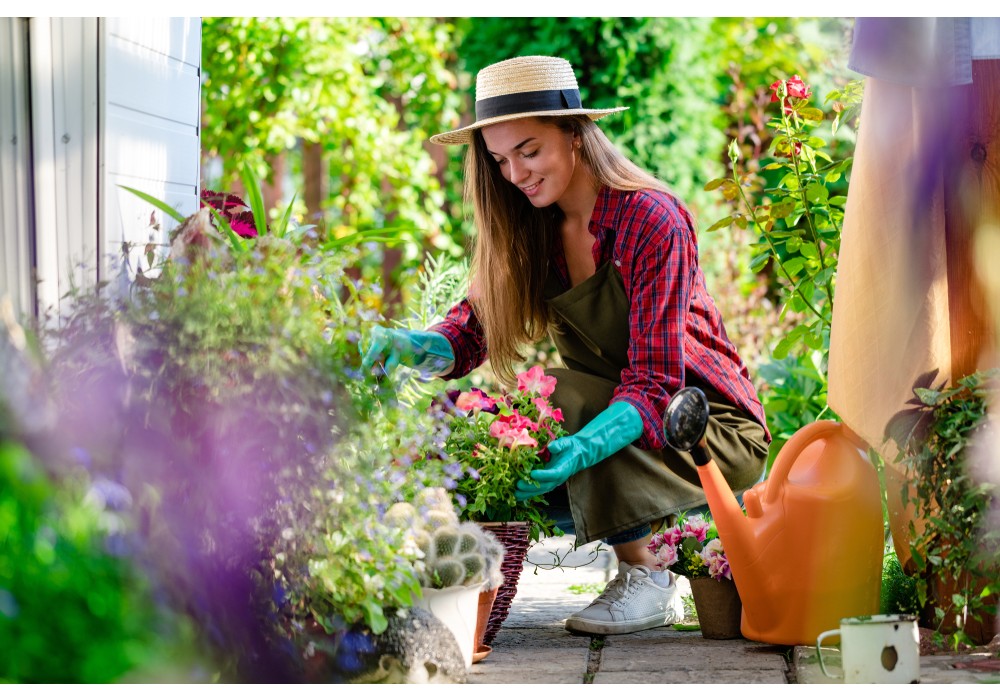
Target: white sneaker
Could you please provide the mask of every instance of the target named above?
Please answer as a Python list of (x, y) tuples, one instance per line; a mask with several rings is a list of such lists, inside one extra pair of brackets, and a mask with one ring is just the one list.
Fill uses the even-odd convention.
[(566, 619), (565, 628), (572, 632), (601, 635), (629, 633), (673, 624), (683, 620), (683, 606), (673, 574), (669, 574), (672, 582), (666, 587), (658, 586), (650, 576), (650, 569), (643, 565), (632, 566), (620, 561), (618, 575), (608, 583), (602, 594), (583, 610)]

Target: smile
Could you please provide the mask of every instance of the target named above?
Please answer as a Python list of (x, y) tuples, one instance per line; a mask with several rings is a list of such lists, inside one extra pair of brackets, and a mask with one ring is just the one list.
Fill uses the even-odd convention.
[(529, 186), (523, 186), (519, 188), (528, 196), (531, 196), (537, 193), (542, 181), (540, 180)]

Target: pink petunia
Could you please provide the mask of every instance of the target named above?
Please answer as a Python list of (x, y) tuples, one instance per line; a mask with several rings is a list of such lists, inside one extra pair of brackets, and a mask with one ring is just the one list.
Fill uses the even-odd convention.
[(524, 392), (535, 393), (542, 397), (548, 397), (554, 391), (556, 383), (556, 378), (545, 375), (541, 366), (535, 365), (528, 370), (517, 375), (517, 386), (518, 390)]
[(463, 412), (472, 411), (488, 410), (494, 408), (497, 401), (478, 389), (474, 388), (470, 391), (460, 393), (455, 401), (455, 405), (458, 410)]
[(515, 427), (509, 423), (500, 421), (494, 421), (490, 427), (490, 435), (498, 440), (500, 446), (513, 449), (519, 446), (537, 447), (537, 440), (531, 436), (527, 429)]
[(523, 429), (533, 432), (537, 431), (539, 427), (537, 423), (515, 411), (509, 415), (498, 416), (494, 422), (498, 421), (509, 424), (511, 428), (519, 430)]
[(539, 416), (540, 420), (551, 419), (557, 422), (561, 422), (563, 419), (563, 414), (561, 408), (553, 408), (546, 398), (535, 398), (533, 402), (539, 412)]

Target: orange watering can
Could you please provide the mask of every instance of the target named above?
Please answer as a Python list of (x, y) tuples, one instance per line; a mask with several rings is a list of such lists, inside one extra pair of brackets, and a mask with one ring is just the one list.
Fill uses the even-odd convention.
[(710, 454), (705, 436), (709, 413), (708, 401), (698, 388), (687, 387), (674, 394), (665, 417), (665, 437), (674, 448), (691, 452), (742, 603), (741, 633), (747, 639), (778, 645), (813, 645), (820, 632), (838, 627), (842, 618), (879, 613), (884, 533), (879, 484), (874, 466), (867, 457), (865, 444), (847, 427), (835, 421), (817, 421), (798, 430), (777, 455), (768, 478), (743, 494), (745, 513)]

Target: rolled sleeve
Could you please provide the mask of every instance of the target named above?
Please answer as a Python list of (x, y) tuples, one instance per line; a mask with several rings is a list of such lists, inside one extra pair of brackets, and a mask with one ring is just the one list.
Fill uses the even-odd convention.
[(450, 373), (441, 377), (443, 379), (455, 379), (465, 376), (485, 362), (488, 357), (483, 329), (470, 303), (465, 299), (449, 310), (444, 320), (427, 329), (444, 335), (452, 346), (455, 362), (453, 369)]

